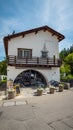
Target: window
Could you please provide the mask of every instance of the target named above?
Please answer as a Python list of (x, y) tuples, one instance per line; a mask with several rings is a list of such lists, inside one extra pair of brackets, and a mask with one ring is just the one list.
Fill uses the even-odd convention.
[(18, 57), (21, 58), (27, 58), (25, 57), (30, 58), (32, 57), (32, 49), (30, 49), (18, 48)]
[(42, 58), (47, 58), (48, 56), (47, 52), (43, 52), (42, 50)]

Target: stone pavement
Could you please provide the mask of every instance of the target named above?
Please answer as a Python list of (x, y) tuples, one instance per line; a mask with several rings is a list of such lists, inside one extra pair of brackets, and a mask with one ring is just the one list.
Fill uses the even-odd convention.
[(0, 104), (0, 130), (73, 130), (73, 89), (69, 90), (67, 90), (61, 93), (62, 92), (57, 92), (54, 94), (49, 94), (41, 96), (35, 96), (31, 98), (30, 97), (21, 99), (17, 99), (6, 101), (1, 101)]

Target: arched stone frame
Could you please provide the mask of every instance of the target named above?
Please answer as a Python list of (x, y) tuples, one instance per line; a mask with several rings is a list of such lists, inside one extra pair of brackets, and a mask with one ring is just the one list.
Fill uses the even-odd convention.
[(34, 72), (39, 74), (41, 76), (41, 80), (43, 78), (44, 81), (46, 86), (48, 85), (48, 80), (47, 79), (42, 72), (41, 72), (37, 69), (38, 70), (32, 69), (26, 69), (24, 70), (20, 73), (18, 74), (14, 80), (14, 83), (16, 79), (19, 75), (28, 71), (34, 71)]

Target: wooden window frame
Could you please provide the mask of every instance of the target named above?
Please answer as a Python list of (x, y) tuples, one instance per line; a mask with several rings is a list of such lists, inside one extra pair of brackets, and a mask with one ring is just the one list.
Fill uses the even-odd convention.
[[(30, 57), (29, 58), (32, 58), (32, 49), (27, 49), (27, 48), (18, 48), (18, 57), (19, 59), (23, 59), (27, 57), (21, 57), (19, 56), (19, 50), (21, 50), (21, 51), (24, 50), (25, 51), (26, 50), (26, 51), (30, 51)], [(28, 57), (27, 58), (28, 58)]]

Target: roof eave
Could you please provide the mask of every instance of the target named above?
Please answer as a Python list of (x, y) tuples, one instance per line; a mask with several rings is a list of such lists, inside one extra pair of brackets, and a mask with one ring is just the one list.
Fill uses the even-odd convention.
[(46, 31), (46, 30), (52, 33), (52, 37), (53, 35), (57, 36), (59, 42), (63, 40), (65, 37), (65, 36), (54, 30), (47, 26), (44, 26), (40, 27), (29, 30), (22, 32), (10, 35), (9, 35), (5, 37), (4, 37), (3, 41), (4, 39), (4, 44), (6, 55), (8, 55), (8, 41), (13, 38), (20, 37), (18, 36), (23, 36), (24, 38), (24, 35), (35, 32), (35, 35), (38, 31), (42, 30)]

